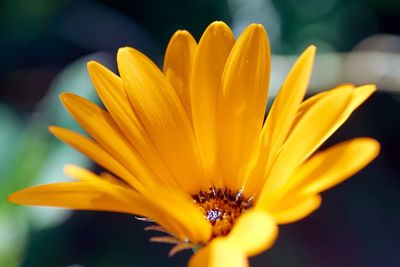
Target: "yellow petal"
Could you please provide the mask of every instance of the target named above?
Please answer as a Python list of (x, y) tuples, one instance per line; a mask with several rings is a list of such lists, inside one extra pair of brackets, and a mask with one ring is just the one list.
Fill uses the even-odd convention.
[(192, 67), (197, 45), (196, 42), (189, 32), (182, 30), (178, 30), (172, 37), (167, 47), (165, 55), (163, 71), (168, 80), (174, 88), (190, 120), (191, 120), (191, 105), (190, 82)]
[[(211, 232), (210, 225), (205, 219), (197, 207), (190, 207), (190, 202), (184, 203), (178, 198), (159, 193), (155, 201), (152, 195), (145, 197), (138, 194), (134, 191), (111, 183), (98, 177), (91, 173), (75, 166), (67, 166), (66, 169), (67, 174), (80, 180), (77, 182), (67, 182), (37, 186), (18, 191), (8, 197), (8, 201), (18, 204), (56, 207), (83, 210), (92, 210), (118, 212), (131, 214), (148, 217), (157, 221), (162, 227), (183, 240), (187, 238), (195, 242), (205, 242), (209, 239)], [(185, 213), (181, 212), (185, 209)]]
[[(71, 177), (80, 181), (90, 183), (93, 187), (98, 189), (106, 193), (116, 199), (129, 206), (135, 207), (137, 205), (136, 203), (140, 202), (140, 208), (141, 212), (137, 212), (136, 214), (146, 215), (149, 209), (146, 208), (146, 201), (137, 191), (125, 186), (121, 186), (115, 183), (111, 183), (107, 180), (97, 175), (86, 169), (70, 164), (69, 164), (64, 167), (65, 174)], [(136, 204), (132, 205), (131, 204), (133, 200)]]
[[(138, 154), (129, 144), (129, 143), (118, 128), (109, 114), (98, 106), (85, 99), (75, 95), (67, 93), (65, 93), (60, 96), (63, 103), (68, 110), (76, 120), (97, 142), (101, 147), (115, 159), (118, 159), (119, 162), (139, 179), (142, 183), (150, 186), (150, 182), (153, 182), (155, 175)], [(134, 187), (138, 185), (131, 181), (127, 181)]]
[(125, 181), (117, 177), (110, 173), (106, 172), (103, 172), (99, 174), (99, 175), (103, 180), (111, 184), (116, 185), (123, 187), (127, 187), (128, 189), (132, 189)]
[(328, 95), (312, 106), (309, 110), (299, 121), (292, 131), (282, 147), (272, 167), (257, 203), (257, 206), (266, 208), (270, 204), (268, 200), (271, 196), (271, 191), (275, 191), (284, 186), (288, 181), (295, 169), (329, 137), (343, 122), (342, 117), (352, 96), (351, 89), (348, 90), (336, 91)]
[(284, 141), (288, 134), (293, 121), (305, 94), (310, 78), (312, 71), (316, 49), (315, 46), (310, 46), (300, 57), (294, 65), (273, 104), (266, 120), (264, 129), (265, 133), (264, 139), (267, 143), (266, 146), (270, 154), (275, 154), (277, 149)]
[[(48, 206), (65, 208), (83, 210), (90, 210), (107, 211), (127, 213), (142, 215), (140, 205), (137, 201), (132, 203), (133, 205), (127, 205), (115, 198), (93, 186), (91, 183), (86, 181), (87, 182), (64, 182), (37, 186), (24, 189), (16, 192), (8, 197), (8, 201), (18, 204), (41, 206)], [(138, 210), (134, 209), (135, 204), (140, 209)]]
[(296, 125), (298, 121), (312, 106), (314, 104), (318, 101), (327, 96), (329, 94), (337, 92), (335, 91), (354, 89), (350, 91), (352, 91), (352, 95), (351, 99), (348, 104), (347, 111), (343, 113), (343, 120), (346, 120), (351, 113), (359, 106), (370, 96), (371, 96), (374, 91), (376, 91), (376, 86), (371, 84), (362, 86), (356, 88), (351, 84), (344, 84), (333, 89), (315, 95), (315, 96), (311, 97), (302, 103), (297, 114), (296, 120), (293, 125)]
[[(321, 144), (330, 136), (347, 120), (354, 110), (362, 104), (376, 89), (376, 85), (366, 85), (359, 87), (355, 88), (351, 86), (343, 86), (336, 89), (330, 91), (321, 97), (320, 100), (310, 107), (293, 126), (293, 130), (297, 127), (299, 123), (307, 114), (313, 112), (309, 112), (312, 106), (316, 106), (318, 102), (322, 102), (327, 101), (326, 99), (330, 98), (335, 95), (347, 95), (350, 91), (350, 96), (349, 100), (346, 105), (345, 109), (340, 113), (340, 115), (332, 125), (332, 127), (328, 127), (324, 135), (321, 136), (319, 144), (313, 147), (313, 149), (309, 152), (308, 156), (315, 151), (319, 146)], [(327, 110), (330, 114), (334, 113)], [(323, 118), (323, 116), (320, 117)]]
[(198, 158), (196, 145), (193, 131), (191, 125), (175, 91), (154, 63), (137, 50), (130, 48), (121, 48), (118, 52), (117, 58), (118, 66), (125, 89), (129, 97), (130, 102), (138, 117), (145, 127), (154, 145), (178, 182), (189, 192), (197, 192), (202, 181), (198, 163)]
[(49, 127), (50, 132), (64, 142), (70, 145), (90, 158), (101, 166), (112, 172), (127, 181), (131, 183), (135, 184), (135, 187), (142, 187), (138, 184), (141, 183), (124, 167), (116, 160), (101, 148), (98, 144), (82, 135), (72, 131), (59, 127), (53, 126)]
[(352, 97), (349, 105), (348, 106), (347, 111), (343, 116), (345, 121), (356, 108), (357, 108), (376, 91), (376, 85), (370, 84), (366, 85), (355, 88), (352, 92)]
[(321, 202), (321, 197), (318, 195), (311, 195), (309, 196), (303, 196), (299, 198), (293, 197), (288, 200), (283, 200), (287, 202), (282, 204), (284, 205), (280, 208), (278, 204), (279, 209), (271, 212), (272, 215), (278, 224), (285, 224), (297, 221), (303, 219), (314, 211), (320, 206)]
[(258, 139), (263, 123), (266, 106), (269, 80), (270, 64), (270, 55), (268, 39), (264, 28), (260, 25), (253, 24), (246, 29), (241, 35), (233, 47), (225, 66), (222, 78), (222, 89), (219, 93), (217, 103), (217, 114), (218, 156), (223, 178), (227, 187), (237, 190), (242, 187), (243, 169), (251, 154)]
[(251, 195), (259, 190), (259, 186), (265, 178), (265, 174), (270, 166), (273, 158), (275, 157), (278, 150), (288, 135), (306, 91), (312, 71), (316, 48), (311, 45), (300, 57), (294, 65), (281, 89), (274, 102), (268, 115), (262, 131), (256, 154), (257, 158), (253, 160), (254, 165), (249, 167), (249, 172), (246, 176), (247, 180), (244, 191), (245, 195)]
[(88, 70), (96, 90), (102, 101), (110, 113), (113, 119), (129, 142), (138, 153), (157, 176), (160, 181), (167, 185), (174, 186), (179, 185), (172, 176), (168, 168), (163, 161), (159, 153), (153, 145), (151, 140), (146, 130), (135, 113), (131, 106), (127, 95), (124, 89), (120, 78), (106, 68), (98, 63), (93, 61), (88, 63)]
[(188, 265), (190, 267), (249, 267), (248, 261), (245, 254), (241, 251), (233, 247), (227, 242), (221, 238), (215, 238), (211, 243), (194, 254), (191, 258)]
[(309, 110), (311, 106), (324, 97), (328, 94), (329, 94), (338, 90), (346, 90), (353, 89), (356, 87), (352, 84), (344, 84), (339, 86), (338, 86), (330, 90), (324, 91), (310, 97), (301, 103), (301, 104), (298, 111), (296, 116), (296, 120), (293, 124), (297, 124), (298, 120)]
[(193, 202), (190, 198), (179, 192), (174, 192), (160, 186), (144, 193), (140, 197), (140, 200), (134, 199), (139, 197), (137, 193), (120, 186), (114, 186), (107, 181), (85, 169), (72, 165), (65, 166), (65, 172), (70, 176), (80, 180), (89, 182), (94, 186), (106, 192), (122, 202), (134, 206), (139, 205), (143, 211), (140, 214), (153, 219), (169, 232), (182, 240), (188, 239), (194, 242), (205, 242), (209, 240), (211, 233), (211, 226), (205, 218), (201, 211)]
[(179, 193), (180, 192), (173, 192), (163, 191), (161, 187), (159, 191), (153, 191), (151, 195), (147, 195), (148, 200), (152, 202), (156, 211), (152, 216), (157, 221), (166, 229), (182, 240), (186, 239), (195, 242), (204, 243), (209, 240), (212, 232), (211, 224), (205, 219), (204, 215), (199, 208), (195, 205), (190, 197)]
[(226, 238), (230, 245), (234, 247), (238, 250), (244, 252), (248, 256), (253, 256), (258, 254), (266, 250), (272, 246), (275, 241), (277, 237), (278, 231), (274, 218), (264, 212), (256, 210), (249, 210), (239, 217), (239, 219), (235, 222), (234, 226), (229, 234)]
[[(70, 182), (51, 184), (28, 188), (17, 192), (9, 196), (9, 201), (19, 204), (47, 206), (86, 210), (110, 211), (128, 213), (148, 217), (155, 220), (167, 230), (183, 240), (187, 238), (195, 242), (205, 242), (209, 239), (211, 232), (211, 225), (205, 220), (203, 215), (198, 208), (190, 202), (176, 194), (169, 194), (161, 188), (157, 191), (151, 192), (155, 195), (140, 195), (135, 191), (110, 183), (87, 170), (71, 165), (65, 166), (65, 172), (70, 176), (80, 181), (76, 182)], [(185, 210), (184, 214), (181, 210)]]
[(357, 138), (340, 143), (317, 154), (301, 165), (295, 173), (293, 178), (294, 180), (290, 191), (298, 191), (304, 194), (313, 194), (321, 192), (332, 187), (348, 178), (363, 168), (377, 156), (379, 152), (379, 143), (373, 139), (367, 138)]
[(228, 26), (222, 22), (214, 22), (206, 29), (199, 43), (193, 65), (193, 70), (191, 80), (191, 100), (193, 125), (200, 154), (203, 164), (210, 176), (216, 174), (212, 172), (215, 170), (217, 145), (216, 128), (216, 112), (217, 98), (221, 84), (221, 79), (225, 64), (234, 43), (234, 37)]
[(96, 62), (88, 62), (88, 69), (91, 79), (98, 94), (104, 104), (115, 122), (121, 129), (129, 141), (134, 145), (138, 143), (142, 145), (149, 141), (144, 129), (131, 107), (127, 96), (124, 90), (121, 79), (103, 66)]

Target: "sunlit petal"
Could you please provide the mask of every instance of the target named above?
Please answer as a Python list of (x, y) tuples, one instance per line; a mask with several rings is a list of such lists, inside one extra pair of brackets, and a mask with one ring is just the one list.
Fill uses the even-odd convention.
[(236, 249), (244, 252), (248, 256), (252, 256), (256, 255), (272, 246), (278, 234), (278, 230), (274, 218), (267, 213), (255, 210), (250, 210), (242, 215), (235, 224), (227, 238), (231, 246), (235, 247)]
[(272, 216), (273, 216), (278, 224), (285, 224), (294, 222), (302, 219), (307, 216), (315, 210), (321, 205), (321, 197), (318, 195), (308, 195), (306, 196), (299, 196), (301, 197), (292, 196), (291, 199), (284, 201), (283, 205), (277, 209), (278, 210), (271, 211)]
[(163, 72), (168, 80), (174, 88), (190, 120), (191, 120), (191, 101), (190, 84), (191, 72), (195, 54), (197, 45), (196, 42), (189, 32), (183, 30), (179, 30), (172, 36), (165, 53)]
[(288, 135), (306, 91), (311, 74), (316, 50), (315, 46), (310, 46), (301, 56), (294, 65), (285, 82), (278, 94), (272, 106), (262, 130), (256, 153), (253, 155), (255, 158), (246, 175), (246, 184), (244, 189), (246, 194), (253, 194), (259, 190), (259, 184), (262, 183), (268, 170), (272, 163), (272, 159), (276, 156), (278, 150)]
[(248, 267), (249, 265), (245, 254), (241, 251), (231, 246), (230, 242), (227, 242), (222, 239), (214, 239), (210, 244), (196, 252), (191, 258), (188, 265), (190, 267), (219, 267), (223, 266), (236, 267)]
[(250, 26), (242, 33), (232, 49), (223, 72), (222, 79), (222, 90), (219, 91), (217, 102), (217, 116), (218, 156), (219, 165), (221, 169), (221, 175), (225, 183), (229, 188), (238, 189), (242, 186), (246, 164), (249, 159), (260, 134), (264, 118), (269, 83), (270, 59), (269, 43), (264, 28), (260, 25), (255, 24)]
[(203, 164), (209, 175), (215, 175), (217, 151), (216, 119), (217, 105), (217, 101), (221, 84), (221, 80), (226, 61), (234, 44), (234, 37), (228, 26), (222, 22), (213, 22), (206, 30), (200, 40), (194, 60), (191, 81), (191, 97), (193, 125), (200, 154)]
[(179, 183), (190, 192), (197, 191), (200, 182), (202, 182), (201, 175), (198, 164), (197, 151), (193, 131), (186, 114), (175, 91), (154, 63), (141, 53), (133, 48), (121, 48), (118, 52), (117, 58), (118, 66), (125, 89), (129, 97), (130, 102), (138, 117), (145, 127), (153, 143), (168, 166), (171, 172)]
[(294, 175), (290, 190), (292, 191), (296, 190), (304, 194), (313, 194), (321, 192), (330, 188), (350, 177), (364, 167), (378, 155), (380, 146), (378, 142), (370, 138), (357, 138), (340, 143), (316, 154), (297, 169)]
[[(285, 185), (296, 168), (320, 146), (339, 126), (343, 123), (342, 114), (346, 111), (347, 105), (351, 98), (351, 89), (347, 90), (339, 91), (328, 95), (316, 103), (299, 121), (288, 137), (281, 149), (279, 154), (273, 164), (258, 201), (257, 206), (266, 208), (269, 204), (268, 199), (271, 195), (269, 192), (277, 190)], [(314, 128), (310, 131), (311, 124)]]

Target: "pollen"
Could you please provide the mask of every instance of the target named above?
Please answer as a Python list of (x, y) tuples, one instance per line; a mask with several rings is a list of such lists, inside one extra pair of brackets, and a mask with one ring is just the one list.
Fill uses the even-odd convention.
[(205, 217), (212, 224), (212, 235), (211, 239), (218, 236), (227, 236), (238, 217), (246, 210), (252, 207), (252, 198), (246, 199), (240, 190), (235, 192), (226, 188), (210, 188), (205, 191), (201, 191), (197, 194), (191, 196), (203, 212)]

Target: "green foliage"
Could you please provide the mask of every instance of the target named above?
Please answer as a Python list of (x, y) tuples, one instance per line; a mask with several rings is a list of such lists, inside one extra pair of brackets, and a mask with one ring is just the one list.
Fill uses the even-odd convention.
[[(17, 190), (36, 184), (59, 180), (62, 175), (62, 166), (67, 163), (73, 163), (81, 166), (88, 167), (90, 163), (88, 159), (50, 135), (47, 129), (48, 124), (54, 124), (74, 129), (79, 127), (63, 108), (58, 98), (61, 91), (68, 91), (73, 92), (93, 101), (97, 98), (86, 71), (86, 62), (90, 59), (96, 58), (101, 59), (103, 55), (94, 55), (78, 60), (65, 68), (56, 78), (52, 84), (46, 96), (29, 118), (20, 117), (12, 110), (4, 105), (0, 105), (0, 120), (2, 124), (0, 134), (0, 184), (0, 195), (6, 196)], [(5, 201), (0, 201), (0, 208), (0, 256), (0, 266), (7, 266), (12, 267), (18, 265), (28, 230), (32, 227), (38, 228), (48, 226), (57, 222), (64, 218), (65, 212), (61, 212), (50, 209), (46, 209), (46, 216), (41, 212), (14, 205)]]

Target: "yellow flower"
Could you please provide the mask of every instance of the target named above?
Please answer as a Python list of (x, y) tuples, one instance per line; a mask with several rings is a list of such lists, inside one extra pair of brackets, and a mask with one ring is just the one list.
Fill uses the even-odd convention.
[(54, 135), (83, 153), (110, 172), (99, 176), (75, 166), (67, 166), (64, 171), (76, 181), (37, 186), (19, 191), (9, 197), (10, 201), (21, 204), (55, 206), (64, 208), (121, 212), (144, 217), (157, 223), (147, 228), (166, 233), (151, 240), (176, 244), (170, 254), (192, 247), (197, 251), (190, 260), (189, 266), (237, 267), (248, 265), (247, 257), (255, 255), (269, 248), (277, 236), (277, 225), (300, 220), (319, 207), (321, 200), (319, 193), (341, 182), (365, 166), (378, 154), (379, 144), (371, 138), (356, 138), (336, 145), (323, 151), (315, 153), (319, 147), (375, 89), (374, 84), (358, 87), (346, 84), (303, 100), (310, 76), (316, 47), (311, 46), (302, 54), (290, 72), (264, 121), (270, 70), (270, 51), (266, 33), (262, 25), (250, 25), (236, 41), (229, 27), (221, 22), (214, 22), (207, 28), (198, 44), (187, 31), (177, 31), (171, 39), (166, 52), (163, 73), (143, 54), (132, 48), (120, 48), (117, 57), (119, 77), (98, 63), (89, 61), (88, 69), (95, 88), (106, 110), (76, 95), (65, 93), (60, 96), (66, 108), (92, 139), (63, 128), (53, 126), (49, 129)]

